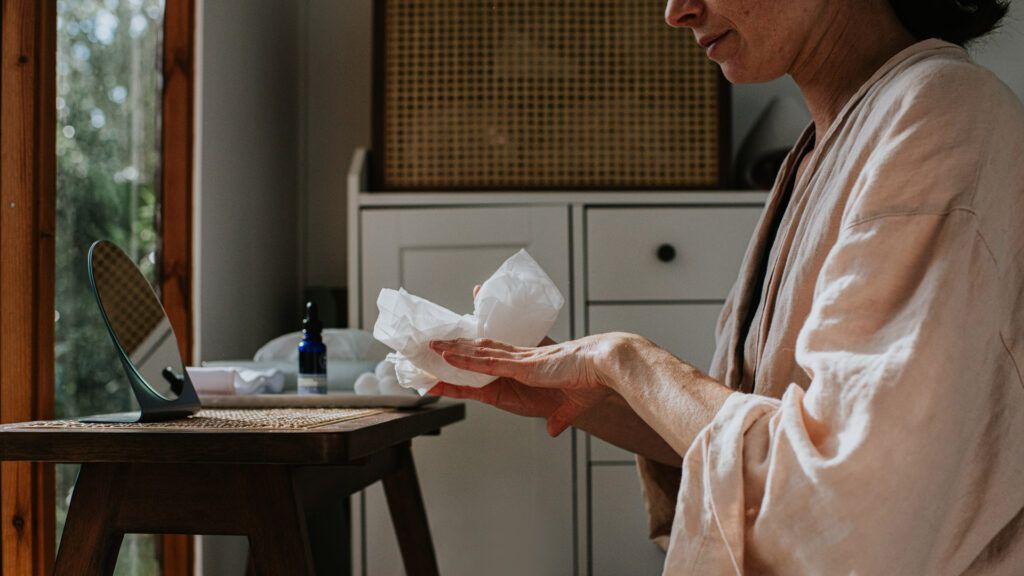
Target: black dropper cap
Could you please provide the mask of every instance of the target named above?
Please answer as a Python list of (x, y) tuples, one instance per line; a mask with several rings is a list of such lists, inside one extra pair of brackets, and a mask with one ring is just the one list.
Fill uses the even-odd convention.
[(310, 300), (306, 305), (306, 315), (302, 324), (303, 330), (306, 334), (320, 336), (322, 329), (322, 324), (319, 318), (317, 304)]

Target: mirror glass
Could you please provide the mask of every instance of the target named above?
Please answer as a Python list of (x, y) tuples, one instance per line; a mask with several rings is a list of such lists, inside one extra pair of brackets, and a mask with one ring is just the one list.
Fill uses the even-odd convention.
[(114, 339), (145, 384), (160, 396), (168, 400), (176, 400), (182, 391), (184, 368), (172, 328), (158, 297), (146, 279), (129, 257), (119, 247), (109, 242), (101, 241), (96, 243), (90, 252), (89, 269), (99, 303), (108, 327)]

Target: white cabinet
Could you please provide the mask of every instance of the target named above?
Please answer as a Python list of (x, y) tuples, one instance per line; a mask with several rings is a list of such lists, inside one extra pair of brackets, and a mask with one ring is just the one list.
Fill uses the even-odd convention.
[[(349, 264), (350, 316), (357, 326), (372, 330), (379, 289), (403, 287), (460, 313), (472, 310), (471, 291), (517, 249), (527, 248), (568, 298), (551, 336), (559, 340), (618, 329), (641, 334), (705, 370), (712, 359), (716, 318), (737, 271), (766, 195), (760, 192), (534, 193), (365, 193), (365, 163), (358, 152), (349, 178)], [(469, 402), (466, 421), (447, 428), (441, 436), (416, 439), (414, 452), (441, 572), (450, 576), (501, 575), (658, 575), (665, 555), (647, 538), (646, 520), (633, 455), (577, 431), (549, 439), (543, 421), (520, 418)], [(355, 575), (389, 576), (403, 573), (392, 526), (379, 486), (365, 490), (355, 521)]]

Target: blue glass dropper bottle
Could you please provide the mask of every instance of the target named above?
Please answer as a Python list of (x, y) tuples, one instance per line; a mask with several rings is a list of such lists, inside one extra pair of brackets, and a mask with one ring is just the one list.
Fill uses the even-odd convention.
[(318, 310), (315, 302), (307, 302), (306, 309), (306, 315), (303, 321), (303, 338), (298, 347), (299, 372), (297, 390), (299, 394), (327, 394), (327, 379), (326, 375), (327, 359), (326, 347), (322, 339), (322, 324), (318, 316)]

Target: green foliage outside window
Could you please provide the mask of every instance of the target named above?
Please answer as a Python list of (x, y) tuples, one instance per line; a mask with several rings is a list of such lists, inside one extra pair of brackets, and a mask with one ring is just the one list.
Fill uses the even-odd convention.
[[(154, 285), (157, 277), (156, 256), (159, 245), (157, 222), (160, 173), (160, 122), (163, 0), (58, 0), (57, 5), (57, 168), (55, 368), (57, 418), (131, 410), (130, 391), (89, 287), (86, 265), (87, 249), (94, 240), (109, 239), (124, 248)], [(123, 576), (159, 574), (156, 537), (128, 536), (125, 540), (115, 573)], [(77, 466), (57, 466), (57, 529), (59, 539), (77, 470)]]

